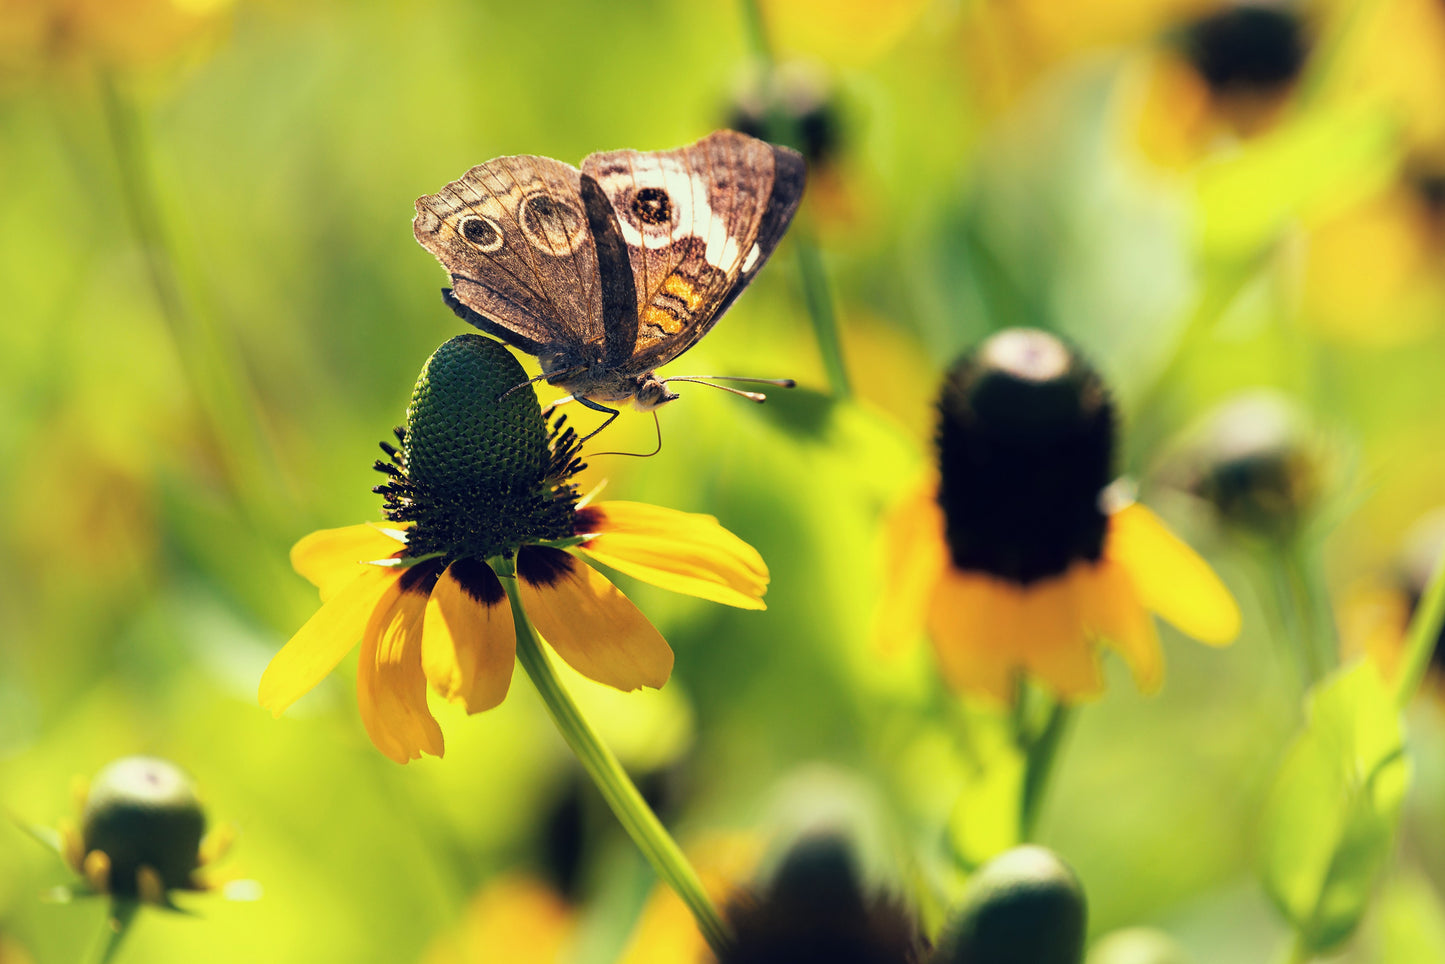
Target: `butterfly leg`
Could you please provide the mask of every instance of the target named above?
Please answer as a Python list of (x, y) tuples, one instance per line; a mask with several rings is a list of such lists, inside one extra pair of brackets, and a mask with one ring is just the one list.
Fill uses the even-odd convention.
[(588, 409), (608, 414), (608, 418), (597, 428), (579, 440), (584, 442), (595, 436), (609, 426), (614, 419), (620, 414), (619, 410), (606, 407), (582, 395), (574, 395), (574, 399)]

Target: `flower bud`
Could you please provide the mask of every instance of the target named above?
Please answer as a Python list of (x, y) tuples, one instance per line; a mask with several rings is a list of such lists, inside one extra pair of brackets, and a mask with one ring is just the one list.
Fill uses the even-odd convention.
[(915, 921), (901, 904), (884, 896), (865, 894), (848, 842), (835, 834), (821, 833), (802, 839), (789, 852), (764, 892), (758, 897), (741, 896), (730, 905), (727, 915), (735, 940), (718, 957), (718, 964), (771, 964), (784, 961), (825, 960), (842, 964), (885, 964), (917, 960), (924, 945)]
[(1186, 488), (1211, 505), (1223, 523), (1262, 536), (1278, 539), (1294, 535), (1308, 520), (1317, 506), (1322, 489), (1323, 459), (1309, 438), (1303, 414), (1285, 397), (1269, 393), (1249, 393), (1224, 405), (1209, 416), (1199, 439), (1184, 456)]
[(1036, 846), (1022, 846), (1006, 852), (982, 867), (971, 880), (961, 908), (946, 929), (934, 959), (939, 964), (1078, 964), (1082, 961), (1086, 926), (1086, 899), (1075, 873), (1049, 850)]
[[(121, 897), (154, 896), (143, 894), (143, 878), (158, 879), (161, 890), (195, 887), (193, 875), (200, 863), (200, 848), (206, 821), (191, 779), (176, 766), (162, 759), (136, 756), (119, 759), (105, 767), (93, 781), (83, 810), (82, 842), (88, 865), (108, 867), (106, 890)], [(99, 852), (104, 858), (90, 858)]]

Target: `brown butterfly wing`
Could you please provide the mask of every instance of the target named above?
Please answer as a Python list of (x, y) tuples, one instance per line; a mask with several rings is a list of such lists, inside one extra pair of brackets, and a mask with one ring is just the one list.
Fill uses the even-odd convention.
[(637, 297), (636, 336), (628, 341), (609, 330), (607, 361), (628, 373), (642, 374), (678, 356), (708, 332), (777, 246), (801, 199), (804, 181), (803, 161), (797, 153), (732, 131), (719, 131), (686, 148), (659, 152), (615, 151), (590, 155), (582, 164), (583, 176), (594, 179), (611, 202), (622, 237), (627, 246)]
[(581, 191), (581, 173), (569, 165), (544, 157), (520, 155), (497, 158), (474, 168), (436, 193), (417, 199), (413, 235), (450, 272), (453, 288), (447, 300), (473, 324), (529, 353), (579, 355), (584, 344), (600, 345), (603, 337), (603, 293), (599, 278), (598, 257)]

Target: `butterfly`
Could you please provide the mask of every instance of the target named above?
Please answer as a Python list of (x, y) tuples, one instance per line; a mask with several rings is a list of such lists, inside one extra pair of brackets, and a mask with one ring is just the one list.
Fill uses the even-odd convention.
[(442, 289), (445, 302), (464, 320), (539, 360), (544, 379), (588, 407), (609, 414), (605, 427), (619, 412), (600, 403), (630, 401), (648, 411), (679, 397), (666, 383), (693, 379), (659, 379), (654, 370), (682, 354), (704, 336), (757, 274), (781, 240), (802, 198), (805, 164), (798, 152), (724, 129), (683, 148), (653, 152), (622, 150), (590, 154), (578, 169), (557, 160), (531, 155), (505, 156), (480, 164), (436, 193), (417, 199), (413, 235), (450, 273), (451, 287)]

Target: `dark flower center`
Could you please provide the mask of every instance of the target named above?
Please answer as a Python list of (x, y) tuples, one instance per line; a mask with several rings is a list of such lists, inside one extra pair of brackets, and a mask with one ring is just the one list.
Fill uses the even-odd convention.
[(790, 851), (768, 888), (760, 895), (742, 895), (729, 904), (726, 915), (734, 933), (734, 942), (718, 956), (718, 964), (909, 964), (921, 960), (927, 946), (909, 912), (897, 901), (864, 894), (847, 844), (833, 836), (805, 840)]
[(946, 537), (954, 566), (1023, 584), (1063, 573), (1075, 560), (1097, 561), (1101, 554), (1108, 521), (1099, 499), (1110, 480), (1115, 431), (1113, 406), (1098, 375), (1057, 338), (1037, 330), (1013, 329), (995, 335), (960, 360), (947, 374), (939, 403), (939, 502), (946, 516)]
[(1285, 87), (1297, 77), (1308, 55), (1308, 43), (1303, 24), (1297, 14), (1283, 5), (1242, 4), (1198, 20), (1185, 29), (1182, 43), (1185, 53), (1215, 93), (1259, 92), (1273, 93)]
[(448, 341), (427, 361), (407, 412), (407, 427), (395, 430), (401, 448), (382, 442), (388, 460), (378, 460), (374, 466), (391, 479), (374, 489), (385, 498), (384, 514), (392, 521), (412, 523), (407, 539), (407, 556), (441, 555), (443, 563), (458, 558), (486, 559), (510, 555), (523, 545), (567, 538), (575, 533), (576, 488), (568, 480), (582, 469), (579, 440), (562, 415), (549, 426), (523, 369), (501, 344), (470, 333)]

